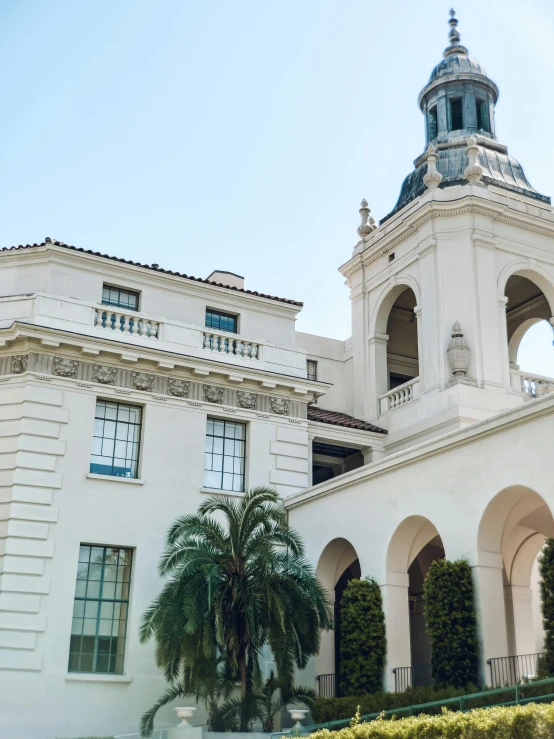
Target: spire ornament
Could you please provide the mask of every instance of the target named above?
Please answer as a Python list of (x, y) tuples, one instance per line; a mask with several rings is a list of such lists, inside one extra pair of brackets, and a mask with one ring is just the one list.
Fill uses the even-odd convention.
[(438, 157), (436, 153), (437, 149), (433, 144), (429, 144), (425, 153), (425, 157), (427, 162), (427, 173), (424, 175), (423, 180), (424, 185), (429, 189), (436, 189), (440, 184), (442, 180), (442, 175), (438, 171), (436, 165)]
[(370, 215), (370, 210), (367, 201), (363, 198), (359, 211), (361, 219), (361, 223), (357, 230), (358, 235), (363, 239), (374, 231), (377, 227), (374, 220)]
[(452, 54), (462, 54), (467, 55), (469, 50), (460, 43), (461, 37), (457, 27), (458, 25), (458, 19), (454, 16), (456, 16), (455, 10), (452, 8), (449, 13), (450, 17), (449, 23), (450, 29), (449, 33), (450, 45), (444, 50), (443, 56), (446, 57)]
[(452, 327), (452, 337), (448, 345), (447, 351), (447, 355), (454, 377), (462, 377), (466, 376), (469, 365), (470, 354), (470, 350), (462, 331), (460, 323), (457, 320)]
[(469, 163), (464, 172), (464, 177), (468, 180), (470, 184), (475, 184), (480, 181), (483, 175), (484, 171), (482, 167), (478, 163), (479, 148), (477, 144), (477, 140), (475, 136), (470, 136), (468, 140), (468, 145), (466, 151)]

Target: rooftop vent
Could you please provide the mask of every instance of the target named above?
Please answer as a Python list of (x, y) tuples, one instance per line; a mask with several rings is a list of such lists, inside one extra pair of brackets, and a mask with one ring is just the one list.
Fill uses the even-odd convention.
[(235, 287), (239, 289), (244, 289), (244, 277), (231, 272), (219, 270), (214, 270), (207, 278), (207, 280), (225, 285), (229, 287)]

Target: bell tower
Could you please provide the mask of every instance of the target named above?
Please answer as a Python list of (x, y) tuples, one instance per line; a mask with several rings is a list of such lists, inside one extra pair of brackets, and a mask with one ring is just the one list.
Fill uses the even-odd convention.
[(554, 379), (524, 375), (517, 366), (517, 348), (527, 328), (541, 319), (554, 324), (554, 215), (549, 198), (533, 189), (521, 166), (495, 136), (495, 107), (500, 91), (462, 44), (455, 14), (451, 10), (449, 44), (417, 99), (425, 121), (425, 150), (415, 159), (413, 171), (404, 179), (395, 207), (376, 226), (366, 201), (361, 202), (358, 240), (350, 260), (340, 268), (350, 287), (352, 305), (354, 414), (388, 429), (387, 448), (388, 454), (508, 409), (554, 388)]

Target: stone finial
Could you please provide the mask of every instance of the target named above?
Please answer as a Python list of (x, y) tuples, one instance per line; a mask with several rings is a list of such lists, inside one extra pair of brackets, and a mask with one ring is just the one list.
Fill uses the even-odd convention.
[(449, 12), (450, 17), (449, 22), (450, 29), (449, 36), (450, 44), (445, 50), (443, 55), (446, 57), (454, 53), (461, 54), (468, 54), (468, 50), (463, 46), (461, 44), (461, 37), (457, 27), (458, 23), (455, 10), (452, 8)]
[(468, 157), (468, 165), (464, 171), (464, 177), (472, 184), (479, 182), (483, 176), (484, 170), (478, 163), (479, 148), (477, 144), (477, 140), (475, 136), (470, 136), (467, 143), (466, 153)]
[(357, 232), (361, 238), (363, 238), (368, 235), (377, 228), (374, 219), (370, 215), (370, 210), (367, 201), (363, 198), (359, 211), (361, 219), (361, 223), (357, 230)]
[(448, 345), (447, 351), (447, 355), (454, 377), (460, 377), (466, 376), (469, 365), (470, 351), (469, 347), (464, 337), (460, 323), (456, 321), (452, 328), (452, 337)]
[(428, 189), (434, 189), (438, 187), (442, 180), (442, 175), (438, 171), (436, 165), (438, 157), (437, 156), (437, 150), (435, 146), (431, 144), (429, 144), (425, 153), (427, 164), (427, 172), (423, 178), (423, 182)]

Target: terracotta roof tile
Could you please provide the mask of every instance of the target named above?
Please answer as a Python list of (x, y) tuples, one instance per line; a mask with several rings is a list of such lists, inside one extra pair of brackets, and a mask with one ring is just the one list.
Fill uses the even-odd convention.
[(198, 278), (174, 271), (163, 269), (156, 265), (148, 265), (85, 249), (69, 245), (62, 242), (51, 239), (48, 236), (43, 243), (38, 243), (0, 248), (2, 252), (46, 246), (50, 244), (72, 250), (108, 259), (122, 263), (129, 264), (158, 272), (175, 276), (194, 281), (225, 288), (237, 292), (277, 301), (291, 305), (302, 307), (304, 303), (297, 301), (278, 297), (240, 288), (229, 286), (202, 278)]
[(344, 427), (373, 432), (387, 434), (388, 432), (384, 429), (346, 414), (322, 409), (311, 405), (308, 409), (308, 420)]

